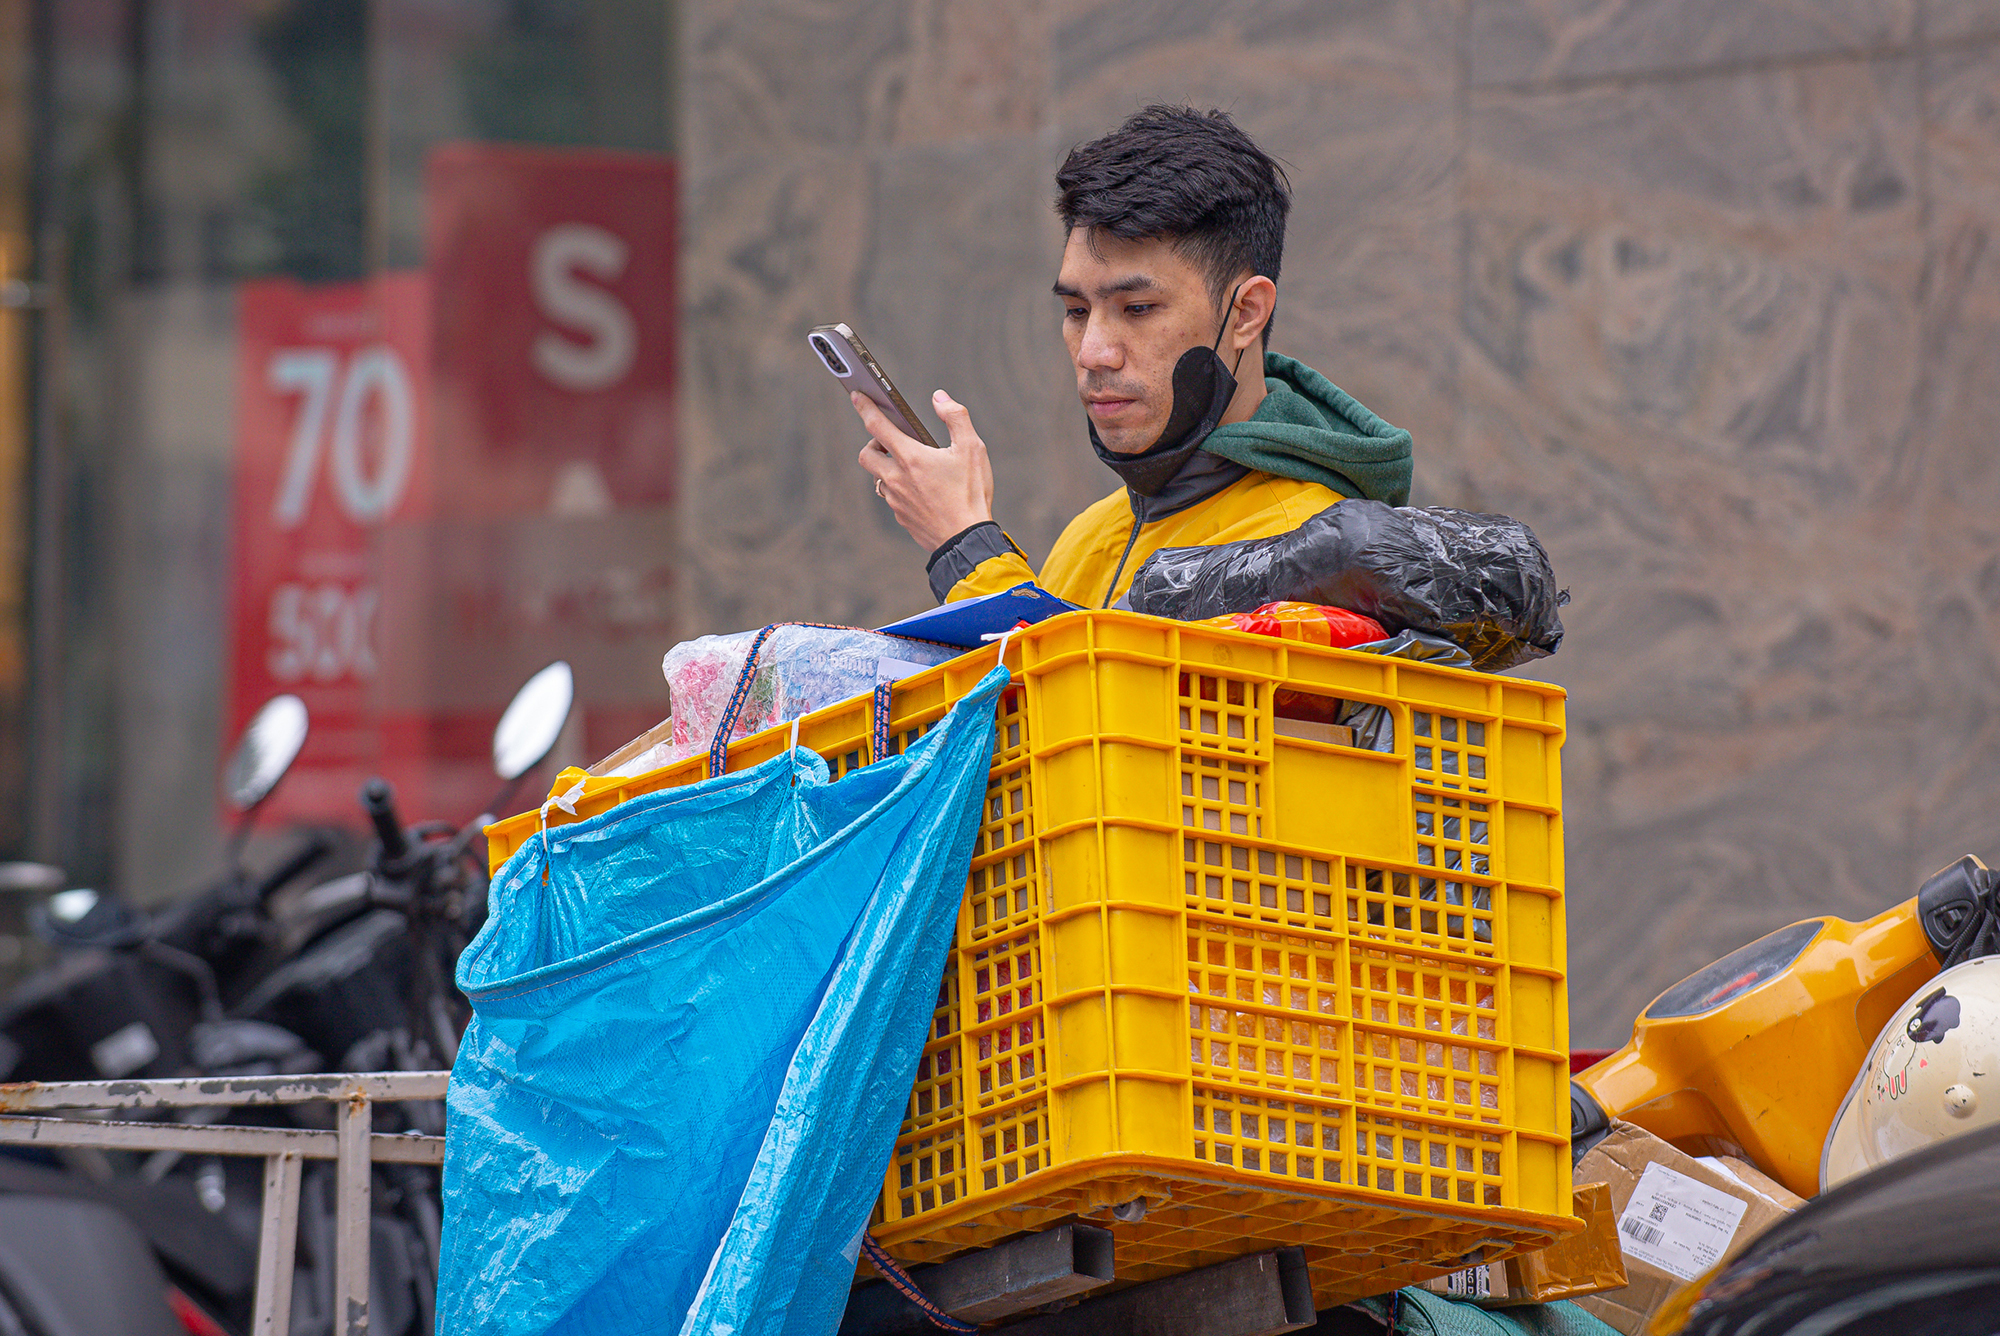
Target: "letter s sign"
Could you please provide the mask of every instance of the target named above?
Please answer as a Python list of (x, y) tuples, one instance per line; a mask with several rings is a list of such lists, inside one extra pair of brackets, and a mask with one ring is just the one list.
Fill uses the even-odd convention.
[(531, 360), (538, 371), (557, 386), (576, 392), (602, 391), (618, 383), (632, 368), (637, 350), (636, 326), (631, 313), (612, 293), (585, 280), (585, 275), (609, 284), (624, 272), (629, 256), (628, 244), (614, 233), (587, 223), (564, 223), (548, 229), (535, 240), (529, 274), (536, 303), (546, 317), (575, 336), (543, 328), (531, 344)]

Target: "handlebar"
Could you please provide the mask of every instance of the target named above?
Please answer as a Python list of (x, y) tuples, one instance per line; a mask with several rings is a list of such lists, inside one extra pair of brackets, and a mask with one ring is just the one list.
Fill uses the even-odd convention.
[(395, 809), (393, 788), (381, 778), (373, 778), (365, 785), (360, 795), (362, 804), (370, 819), (382, 848), (383, 861), (390, 862), (404, 858), (409, 852), (407, 837)]

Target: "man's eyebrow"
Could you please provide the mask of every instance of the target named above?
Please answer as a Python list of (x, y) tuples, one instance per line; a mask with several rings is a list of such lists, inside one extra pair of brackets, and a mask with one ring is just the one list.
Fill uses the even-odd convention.
[[(1103, 297), (1116, 294), (1154, 290), (1160, 285), (1152, 276), (1141, 273), (1129, 275), (1099, 286), (1096, 290), (1096, 296)], [(1080, 289), (1058, 280), (1052, 290), (1056, 296), (1068, 298), (1080, 298), (1085, 295)]]
[(1152, 276), (1141, 273), (1128, 275), (1113, 282), (1100, 286), (1098, 292), (1100, 296), (1157, 289), (1158, 283)]

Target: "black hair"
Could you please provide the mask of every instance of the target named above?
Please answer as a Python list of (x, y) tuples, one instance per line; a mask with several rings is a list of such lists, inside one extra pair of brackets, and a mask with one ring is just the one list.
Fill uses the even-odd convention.
[[(1102, 230), (1123, 240), (1164, 239), (1206, 274), (1212, 300), (1220, 308), (1233, 278), (1244, 270), (1278, 280), (1291, 193), (1286, 173), (1224, 111), (1155, 104), (1129, 117), (1117, 130), (1072, 150), (1057, 173), (1055, 208), (1067, 232)], [(1272, 321), (1267, 321), (1262, 335), (1267, 346)]]

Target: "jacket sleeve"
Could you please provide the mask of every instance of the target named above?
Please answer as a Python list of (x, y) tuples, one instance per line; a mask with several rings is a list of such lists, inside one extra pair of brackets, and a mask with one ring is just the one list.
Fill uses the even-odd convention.
[(1014, 541), (995, 522), (987, 521), (956, 534), (932, 555), (926, 569), (932, 593), (943, 603), (1000, 592), (1037, 578), (1036, 573)]

